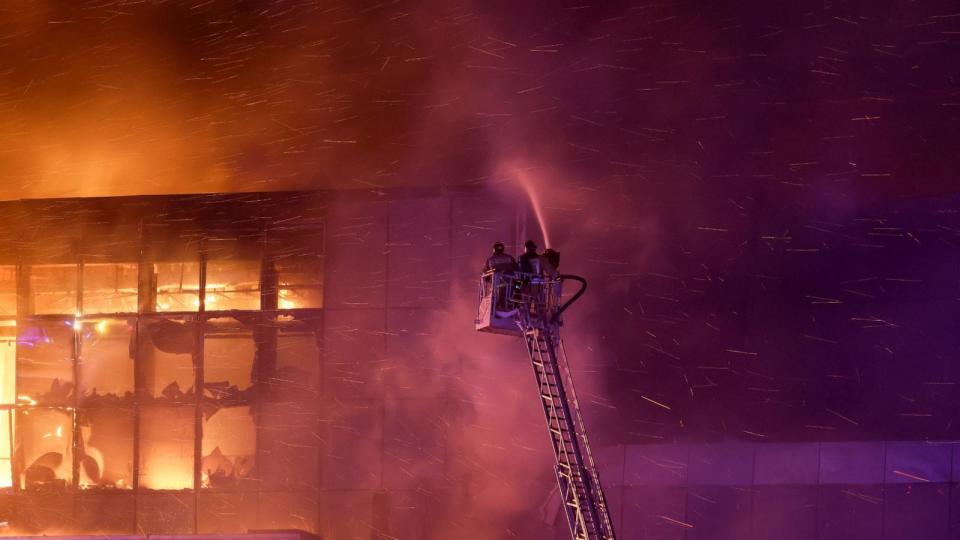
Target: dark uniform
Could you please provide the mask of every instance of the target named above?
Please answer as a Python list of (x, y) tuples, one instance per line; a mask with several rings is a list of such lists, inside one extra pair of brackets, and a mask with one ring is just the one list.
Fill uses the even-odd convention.
[(498, 272), (512, 272), (516, 271), (517, 263), (515, 259), (510, 255), (503, 252), (495, 252), (487, 259), (484, 269), (484, 272), (491, 270), (494, 270)]
[(521, 273), (540, 274), (542, 270), (540, 256), (537, 252), (537, 245), (532, 241), (528, 240), (525, 244), (525, 253), (520, 256), (519, 265)]
[[(517, 262), (513, 257), (505, 252), (505, 246), (500, 242), (496, 242), (493, 246), (493, 253), (487, 260), (482, 271), (485, 273), (492, 270), (499, 273), (514, 273), (517, 269)], [(505, 309), (506, 305), (506, 285), (501, 279), (497, 285), (497, 290), (492, 292), (495, 296), (495, 301), (496, 309)], [(485, 281), (490, 282), (491, 278), (489, 276), (484, 278)]]

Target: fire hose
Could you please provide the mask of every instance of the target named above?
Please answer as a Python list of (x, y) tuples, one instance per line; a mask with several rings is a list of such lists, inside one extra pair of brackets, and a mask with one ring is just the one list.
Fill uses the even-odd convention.
[(568, 280), (577, 281), (582, 286), (574, 295), (559, 308), (550, 320), (551, 324), (556, 323), (559, 319), (560, 315), (583, 295), (587, 288), (587, 281), (581, 276), (566, 274), (562, 274), (559, 276), (561, 281)]

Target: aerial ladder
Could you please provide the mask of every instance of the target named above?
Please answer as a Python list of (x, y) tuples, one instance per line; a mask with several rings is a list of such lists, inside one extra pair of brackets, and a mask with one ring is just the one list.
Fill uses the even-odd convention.
[[(560, 337), (561, 314), (586, 291), (586, 281), (578, 276), (555, 274), (510, 272), (491, 270), (483, 273), (480, 284), (478, 313), (475, 322), (476, 331), (523, 336), (533, 369), (555, 459), (555, 472), (567, 521), (574, 540), (615, 540), (614, 531), (574, 388), (570, 369)], [(577, 293), (564, 302), (561, 297), (563, 281), (578, 281), (581, 286)]]

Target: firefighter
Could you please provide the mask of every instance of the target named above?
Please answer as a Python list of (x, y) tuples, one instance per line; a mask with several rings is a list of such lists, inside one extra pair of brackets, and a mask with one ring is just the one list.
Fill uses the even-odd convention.
[[(505, 247), (503, 243), (498, 241), (493, 244), (493, 252), (484, 265), (483, 272), (486, 273), (492, 270), (501, 274), (507, 273), (511, 274), (517, 270), (517, 262), (513, 257), (505, 252)], [(492, 292), (495, 299), (495, 305), (497, 310), (506, 310), (507, 284), (502, 276), (495, 283), (496, 290)], [(489, 285), (493, 282), (490, 276), (485, 276), (484, 279)]]
[(505, 245), (501, 242), (495, 242), (493, 245), (493, 253), (487, 260), (483, 270), (485, 272), (492, 270), (499, 272), (512, 272), (516, 271), (517, 263), (513, 257), (505, 252)]
[(540, 274), (542, 269), (540, 256), (537, 252), (538, 245), (533, 240), (528, 240), (525, 244), (525, 250), (524, 254), (520, 256), (519, 265), (521, 272), (531, 274)]
[(560, 257), (558, 252), (548, 247), (540, 256), (542, 272), (545, 276), (554, 277), (556, 276), (558, 269)]

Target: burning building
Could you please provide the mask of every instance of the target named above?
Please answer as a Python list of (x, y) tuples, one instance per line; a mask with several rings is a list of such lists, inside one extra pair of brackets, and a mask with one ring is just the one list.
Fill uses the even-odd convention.
[[(503, 355), (504, 364), (479, 365), (469, 347), (476, 273), (491, 236), (514, 238), (519, 223), (514, 207), (476, 193), (402, 192), (390, 193), (303, 192), (27, 200), (0, 203), (5, 222), (0, 275), (1, 324), (0, 532), (7, 534), (159, 534), (236, 533), (261, 529), (297, 529), (339, 539), (377, 534), (417, 538), (464, 526), (476, 518), (449, 509), (474, 499), (481, 490), (515, 492), (484, 470), (486, 460), (464, 465), (484, 437), (460, 425), (479, 423), (465, 382), (509, 375), (526, 388), (522, 348)], [(549, 486), (549, 469), (538, 465), (530, 480)], [(431, 510), (462, 516), (447, 522), (428, 519)], [(493, 439), (512, 436), (506, 428)]]
[(960, 202), (956, 194), (960, 18), (954, 2), (572, 2), (441, 1), (127, 2), (37, 0), (0, 9), (0, 297), (0, 534), (187, 534), (294, 528), (336, 539), (542, 539), (566, 536), (530, 365), (518, 340), (473, 334), (478, 271), (494, 240), (514, 254), (527, 236), (564, 252), (565, 270), (588, 278), (591, 291), (565, 315), (564, 337), (619, 538), (694, 540), (950, 538), (960, 532), (960, 427), (956, 415)]
[(206, 532), (285, 528), (316, 531), (321, 441), (319, 407), (322, 330), (324, 242), (322, 213), (314, 211), (315, 198), (296, 193), (284, 196), (213, 196), (3, 202), (5, 247), (0, 274), (2, 329), (0, 482), (2, 489), (3, 533), (105, 532)]

